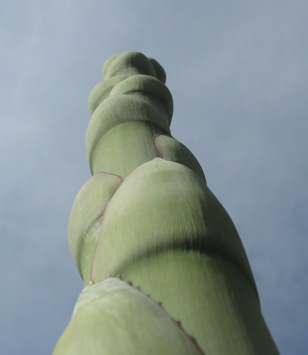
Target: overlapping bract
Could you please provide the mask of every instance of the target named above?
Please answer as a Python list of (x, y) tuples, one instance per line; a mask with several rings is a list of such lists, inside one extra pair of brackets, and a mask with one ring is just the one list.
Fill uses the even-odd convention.
[[(155, 60), (137, 52), (127, 52), (110, 58), (103, 67), (103, 81), (94, 88), (89, 97), (89, 108), (92, 115), (86, 135), (86, 149), (92, 176), (77, 195), (72, 209), (69, 224), (69, 243), (72, 255), (86, 286), (78, 302), (70, 324), (62, 336), (55, 350), (56, 354), (149, 354), (190, 354), (206, 352), (210, 354), (273, 354), (277, 351), (261, 315), (257, 291), (246, 255), (236, 230), (228, 214), (208, 188), (202, 169), (194, 156), (186, 147), (171, 136), (170, 129), (173, 107), (171, 94), (165, 85), (166, 76), (164, 70)], [(113, 277), (118, 275), (140, 289)]]
[(176, 354), (180, 355), (191, 354), (202, 354), (201, 350), (194, 340), (184, 331), (180, 324), (171, 318), (159, 304), (138, 289), (127, 283), (115, 278), (109, 278), (104, 281), (85, 288), (79, 298), (75, 308), (72, 320), (57, 345), (55, 352), (69, 355), (82, 354), (158, 354)]

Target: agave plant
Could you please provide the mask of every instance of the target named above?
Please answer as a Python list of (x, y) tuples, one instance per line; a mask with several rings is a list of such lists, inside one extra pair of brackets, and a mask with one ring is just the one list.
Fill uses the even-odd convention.
[(76, 304), (71, 321), (55, 347), (54, 354), (273, 354), (278, 352), (261, 314), (258, 293), (247, 257), (233, 222), (223, 207), (208, 187), (202, 168), (192, 153), (171, 135), (170, 126), (173, 110), (172, 96), (165, 84), (166, 76), (164, 70), (158, 62), (137, 52), (127, 52), (112, 57), (103, 65), (103, 81), (94, 88), (89, 97), (89, 109), (92, 116), (86, 133), (86, 150), (92, 176), (81, 189), (74, 202), (69, 221), (68, 234), (70, 250), (85, 286)]

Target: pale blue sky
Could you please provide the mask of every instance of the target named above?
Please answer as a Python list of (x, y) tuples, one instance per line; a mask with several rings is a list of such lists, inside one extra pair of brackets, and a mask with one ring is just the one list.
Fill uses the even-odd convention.
[(308, 301), (308, 250), (307, 246), (308, 216), (307, 159), (308, 137), (308, 73), (307, 22), (308, 2), (304, 1), (200, 1), (173, 0), (152, 2), (144, 0), (83, 1), (79, 0), (27, 1), (16, 0), (2, 3), (0, 17), (1, 74), (0, 91), (0, 160), (1, 166), (0, 213), (0, 274), (2, 286), (0, 316), (0, 354), (49, 354), (69, 320), (82, 283), (69, 252), (67, 241), (67, 221), (75, 195), (90, 175), (84, 147), (86, 129), (90, 118), (87, 108), (88, 94), (101, 79), (101, 66), (110, 56), (129, 50), (137, 50), (158, 60), (167, 71), (167, 85), (173, 95), (175, 107), (171, 132), (195, 154), (204, 170), (209, 186), (230, 214), (239, 232), (249, 258), (258, 287), (264, 317), (282, 354), (307, 354)]

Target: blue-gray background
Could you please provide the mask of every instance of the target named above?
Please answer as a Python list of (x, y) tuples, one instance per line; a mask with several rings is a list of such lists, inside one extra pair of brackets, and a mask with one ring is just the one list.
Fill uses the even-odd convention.
[(308, 78), (307, 21), (308, 1), (261, 0), (207, 1), (88, 0), (20, 1), (1, 1), (0, 28), (1, 63), (0, 102), (0, 189), (1, 207), (0, 271), (1, 281), (0, 324), (0, 354), (49, 354), (69, 320), (82, 284), (69, 252), (66, 233), (69, 214), (75, 195), (90, 175), (84, 149), (85, 133), (90, 116), (87, 109), (87, 98), (93, 87), (100, 81), (103, 62), (111, 56), (129, 50), (137, 50), (158, 60), (167, 71), (167, 85), (173, 94), (175, 109), (172, 126), (173, 135), (192, 150), (203, 167), (210, 187), (228, 211), (239, 231), (253, 269), (260, 295), (264, 317), (282, 354), (307, 354), (308, 296), (308, 263), (307, 232), (308, 228), (307, 149)]

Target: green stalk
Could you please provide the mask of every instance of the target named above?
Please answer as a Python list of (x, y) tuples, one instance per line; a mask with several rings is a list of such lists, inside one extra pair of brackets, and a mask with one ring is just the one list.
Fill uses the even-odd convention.
[(68, 234), (71, 253), (86, 286), (78, 301), (71, 321), (55, 348), (55, 354), (192, 354), (196, 353), (219, 354), (278, 354), (277, 350), (262, 316), (256, 287), (246, 254), (232, 220), (208, 187), (201, 167), (194, 155), (182, 144), (171, 136), (170, 127), (173, 109), (172, 96), (164, 84), (166, 77), (164, 70), (156, 61), (136, 52), (127, 52), (110, 58), (103, 67), (103, 81), (94, 88), (89, 97), (89, 108), (92, 115), (86, 135), (86, 149), (92, 176), (77, 195), (70, 216)]

